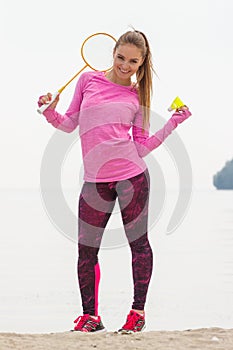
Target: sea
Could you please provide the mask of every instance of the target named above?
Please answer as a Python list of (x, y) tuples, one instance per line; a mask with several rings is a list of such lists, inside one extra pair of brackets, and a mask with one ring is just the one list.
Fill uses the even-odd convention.
[[(149, 237), (154, 256), (153, 272), (149, 288), (145, 310), (146, 314), (146, 330), (181, 330), (208, 327), (233, 328), (233, 191), (227, 190), (206, 189), (202, 190), (194, 189), (187, 209), (179, 223), (172, 233), (168, 233), (167, 228), (176, 204), (178, 194), (176, 190), (167, 191), (163, 205), (154, 218), (154, 204), (149, 207)], [(12, 189), (0, 190), (1, 229), (0, 234), (1, 243), (0, 264), (0, 332), (37, 333), (63, 332), (72, 329), (74, 319), (82, 313), (81, 300), (78, 287), (76, 269), (77, 255), (76, 228), (74, 224), (74, 232), (63, 232), (52, 218), (39, 188), (33, 189)], [(123, 236), (117, 240), (107, 240), (101, 249), (99, 255), (101, 274), (99, 293), (99, 312), (106, 328), (111, 332), (122, 326), (131, 307), (133, 294), (130, 251), (124, 236), (119, 210), (117, 203), (106, 230), (106, 236), (112, 231)], [(75, 217), (77, 211), (78, 189), (68, 189), (63, 191), (66, 203)], [(153, 203), (156, 202), (157, 194), (153, 191)], [(64, 216), (60, 211), (60, 219)]]

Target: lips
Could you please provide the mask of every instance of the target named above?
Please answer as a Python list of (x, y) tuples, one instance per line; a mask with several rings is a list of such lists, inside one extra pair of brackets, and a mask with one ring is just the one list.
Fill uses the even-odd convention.
[(120, 72), (124, 74), (126, 74), (130, 73), (130, 71), (126, 71), (119, 68)]

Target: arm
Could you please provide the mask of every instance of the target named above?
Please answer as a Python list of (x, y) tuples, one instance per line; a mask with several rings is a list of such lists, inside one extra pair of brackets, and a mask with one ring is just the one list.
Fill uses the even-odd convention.
[(143, 133), (142, 126), (142, 116), (140, 113), (136, 118), (132, 131), (133, 135), (133, 139), (139, 155), (140, 157), (144, 157), (153, 150), (163, 143), (163, 142), (172, 132), (178, 125), (191, 116), (191, 113), (187, 107), (182, 107), (174, 113), (164, 126), (164, 127), (151, 136), (149, 136), (149, 132), (148, 127)]
[[(86, 79), (86, 74), (83, 74), (79, 79), (76, 85), (75, 91), (71, 102), (69, 107), (64, 115), (62, 115), (55, 110), (56, 106), (58, 102), (59, 98), (44, 111), (43, 114), (46, 118), (48, 122), (56, 128), (69, 133), (73, 131), (77, 127), (79, 123), (79, 111), (83, 96), (83, 89), (85, 85)], [(39, 108), (43, 104), (50, 94), (46, 96), (41, 96), (38, 102)]]

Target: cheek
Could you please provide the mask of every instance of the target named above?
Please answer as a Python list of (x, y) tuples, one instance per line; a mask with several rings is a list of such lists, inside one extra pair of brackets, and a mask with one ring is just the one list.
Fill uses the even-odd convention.
[(121, 63), (119, 60), (115, 60), (114, 64), (115, 62), (115, 65), (119, 66)]
[(114, 65), (118, 65), (122, 62), (117, 58), (113, 58), (113, 63)]

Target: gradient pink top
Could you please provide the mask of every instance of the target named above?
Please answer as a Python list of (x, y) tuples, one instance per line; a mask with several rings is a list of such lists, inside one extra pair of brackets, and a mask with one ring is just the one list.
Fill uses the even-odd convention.
[(132, 86), (124, 86), (110, 82), (105, 76), (103, 72), (91, 72), (84, 72), (80, 77), (76, 86), (73, 98), (68, 109), (64, 115), (59, 114), (57, 111), (50, 108), (46, 109), (43, 113), (47, 120), (53, 126), (66, 132), (72, 132), (79, 124), (79, 132), (81, 140), (82, 151), (84, 167), (84, 180), (90, 182), (108, 182), (128, 179), (141, 173), (147, 168), (146, 164), (142, 158), (162, 143), (169, 134), (176, 128), (179, 123), (188, 118), (191, 114), (189, 110), (174, 113), (162, 129), (158, 131), (153, 135), (149, 137), (149, 127), (143, 133), (142, 124), (142, 115), (137, 90)]

